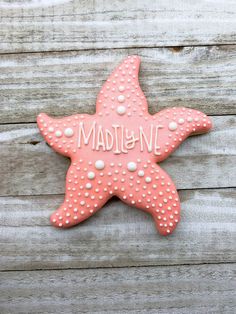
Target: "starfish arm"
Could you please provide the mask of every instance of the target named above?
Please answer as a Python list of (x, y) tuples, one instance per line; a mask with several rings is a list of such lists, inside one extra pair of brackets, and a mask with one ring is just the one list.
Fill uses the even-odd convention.
[[(126, 182), (123, 194), (118, 195), (124, 202), (130, 205), (143, 210), (151, 214), (154, 219), (157, 229), (161, 235), (167, 235), (172, 233), (180, 220), (180, 201), (174, 184), (170, 178), (157, 164), (147, 163), (139, 167), (136, 176), (131, 176)], [(134, 187), (130, 187), (131, 184)]]
[(212, 123), (209, 117), (208, 117), (203, 113), (199, 111), (187, 108), (182, 107), (174, 108), (165, 109), (156, 114), (152, 116), (152, 122), (155, 121), (155, 124), (159, 126), (159, 135), (156, 146), (155, 150), (156, 162), (162, 161), (168, 157), (188, 136), (200, 134), (208, 132), (212, 127)]
[(97, 212), (107, 201), (110, 197), (109, 193), (104, 190), (105, 183), (101, 182), (97, 179), (89, 180), (85, 175), (93, 168), (87, 170), (85, 162), (81, 162), (75, 163), (74, 161), (71, 165), (67, 173), (66, 182), (66, 189), (65, 198), (63, 204), (51, 215), (50, 220), (53, 226), (61, 228), (68, 228), (78, 224), (91, 216)]
[(98, 95), (96, 103), (96, 110), (100, 115), (105, 114), (112, 110), (116, 110), (119, 106), (121, 109), (125, 105), (129, 108), (128, 111), (137, 112), (143, 113), (148, 111), (148, 107), (145, 95), (143, 93), (140, 87), (138, 78), (140, 63), (140, 58), (137, 56), (130, 56), (125, 59), (122, 62), (119, 66), (117, 66), (102, 87)]
[(59, 153), (68, 157), (73, 157), (76, 152), (76, 148), (77, 144), (76, 141), (78, 129), (77, 126), (81, 120), (81, 115), (76, 115), (59, 119), (55, 119), (50, 117), (43, 113), (40, 113), (37, 118), (37, 123), (39, 128), (42, 135), (46, 141), (53, 149)]

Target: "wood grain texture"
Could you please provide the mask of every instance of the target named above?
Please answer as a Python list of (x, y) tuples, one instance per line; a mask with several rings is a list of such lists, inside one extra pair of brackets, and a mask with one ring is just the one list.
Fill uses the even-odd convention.
[(234, 0), (205, 1), (161, 0), (155, 2), (151, 0), (141, 1), (143, 0), (132, 1), (88, 0), (84, 1), (78, 0), (71, 1), (65, 0), (42, 1), (37, 5), (32, 5), (40, 1), (1, 1), (0, 10), (1, 21), (0, 26), (0, 52), (44, 51), (113, 48), (173, 46), (194, 45), (230, 44), (235, 43), (236, 39), (235, 31), (236, 27), (236, 4)]
[[(40, 135), (38, 130), (35, 124), (18, 124), (14, 125), (0, 125), (0, 157), (1, 161), (0, 168), (0, 195), (28, 195), (59, 194), (64, 193), (65, 177), (69, 164), (68, 159), (56, 153), (48, 146)], [(236, 187), (235, 165), (236, 161), (235, 143), (236, 131), (236, 119), (232, 116), (224, 116), (222, 117), (213, 117), (214, 130), (207, 134), (191, 137), (186, 140), (176, 152), (160, 165), (167, 171), (174, 181), (178, 189), (206, 188), (221, 187)]]
[(116, 269), (108, 269), (84, 270), (21, 272), (0, 273), (0, 309), (2, 314), (7, 313), (108, 313), (130, 313), (186, 314), (188, 313), (195, 314), (199, 313), (210, 314), (222, 313), (226, 314), (235, 313), (236, 302), (234, 293), (236, 288), (234, 279), (236, 266), (227, 264), (225, 265), (211, 265), (191, 266), (159, 267)]
[(135, 49), (115, 50), (36, 54), (1, 55), (0, 60), (0, 123), (34, 122), (38, 113), (43, 111), (53, 115), (69, 115), (75, 113), (94, 113), (97, 94), (110, 73), (123, 58), (130, 54), (138, 54), (141, 58), (140, 82), (149, 104), (149, 112), (154, 113), (166, 107), (177, 106), (190, 107), (201, 110), (207, 114), (223, 115), (224, 114), (236, 114), (236, 46), (224, 46), (220, 47), (188, 47), (178, 51), (166, 48), (154, 49)]
[(0, 219), (1, 223), (0, 234), (1, 241), (0, 246), (1, 257), (0, 262), (0, 270), (63, 269), (67, 268), (112, 267), (185, 264), (235, 262), (236, 236), (236, 190), (230, 189), (200, 190), (180, 191), (180, 197), (182, 209), (181, 222), (172, 236), (164, 237), (157, 234), (152, 218), (148, 214), (124, 204), (117, 199), (112, 199), (93, 217), (73, 228), (66, 230), (56, 229), (49, 224), (49, 215), (62, 202), (63, 196), (38, 196), (0, 197)]
[[(232, 0), (201, 0), (197, 1), (175, 0), (116, 1), (104, 0), (0, 0), (0, 313), (91, 313), (198, 314), (233, 314), (236, 310), (235, 294), (236, 246), (236, 188), (236, 151), (235, 147), (236, 127), (236, 47), (236, 2)], [(150, 113), (154, 113), (166, 107), (183, 106), (198, 109), (213, 116), (214, 131), (202, 136), (190, 138), (162, 165), (176, 182), (182, 206), (182, 220), (173, 235), (162, 237), (157, 234), (153, 220), (148, 214), (127, 206), (115, 198), (93, 217), (78, 226), (65, 231), (53, 228), (49, 223), (49, 215), (59, 206), (63, 199), (65, 176), (69, 161), (51, 150), (42, 139), (35, 124), (36, 115), (41, 111), (56, 116), (64, 116), (76, 113), (94, 113), (96, 97), (104, 81), (121, 59), (130, 54), (137, 54), (141, 56), (140, 84), (148, 100)]]

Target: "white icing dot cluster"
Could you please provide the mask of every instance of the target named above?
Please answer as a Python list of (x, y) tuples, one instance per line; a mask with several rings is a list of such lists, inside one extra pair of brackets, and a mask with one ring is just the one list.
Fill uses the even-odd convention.
[[(127, 59), (114, 71), (112, 75), (107, 81), (100, 92), (98, 99), (98, 105), (103, 109), (99, 111), (99, 116), (104, 116), (111, 115), (113, 110), (117, 114), (121, 116), (126, 115), (127, 117), (138, 116), (142, 117), (144, 112), (147, 112), (147, 104), (140, 88), (137, 83), (137, 79), (139, 64), (139, 59), (135, 56), (131, 56), (133, 57)], [(112, 109), (111, 111), (107, 110), (108, 106)], [(112, 105), (108, 105), (109, 102)]]
[(157, 161), (161, 161), (165, 159), (174, 149), (176, 149), (183, 140), (192, 133), (203, 133), (207, 131), (211, 127), (211, 123), (207, 116), (202, 113), (198, 111), (186, 108), (175, 108), (166, 109), (162, 111), (155, 116), (152, 117), (158, 125), (161, 125), (160, 130), (160, 145), (156, 149), (155, 154), (157, 157)]
[(176, 191), (173, 185), (166, 176), (164, 172), (149, 160), (142, 162), (141, 159), (130, 161), (126, 164), (112, 162), (109, 164), (100, 159), (88, 162), (81, 160), (72, 164), (67, 180), (67, 188), (66, 199), (64, 203), (53, 217), (52, 222), (60, 227), (70, 226), (79, 222), (91, 215), (99, 209), (107, 198), (119, 191), (123, 193), (123, 200), (132, 205), (138, 204), (143, 207), (152, 214), (157, 221), (158, 227), (164, 233), (169, 233), (176, 225), (179, 219), (179, 202)]

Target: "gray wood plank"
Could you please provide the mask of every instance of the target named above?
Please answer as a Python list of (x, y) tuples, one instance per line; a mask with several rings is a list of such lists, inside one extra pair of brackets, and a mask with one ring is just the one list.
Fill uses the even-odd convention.
[(235, 264), (227, 264), (223, 265), (203, 265), (187, 266), (135, 268), (101, 269), (56, 271), (41, 271), (0, 273), (0, 309), (2, 314), (7, 313), (113, 313), (145, 313), (176, 314), (199, 313), (212, 314), (222, 313), (226, 314), (235, 313), (236, 304), (235, 299)]
[[(0, 125), (0, 174), (1, 178), (0, 183), (0, 195), (28, 195), (59, 194), (64, 193), (65, 177), (69, 164), (69, 160), (53, 151), (45, 142), (34, 124), (20, 124), (16, 125)], [(176, 151), (176, 152), (160, 165), (167, 171), (174, 181), (178, 189), (182, 189), (224, 187), (236, 187), (236, 181), (235, 165), (236, 161), (235, 145), (236, 129), (236, 118), (232, 116), (223, 116), (221, 117), (213, 117), (214, 130), (207, 134), (188, 138)]]
[(49, 216), (52, 211), (57, 208), (64, 196), (40, 196), (0, 197), (0, 204), (0, 250), (1, 254), (0, 265), (0, 270), (60, 269), (67, 268), (110, 267), (132, 266), (165, 265), (209, 263), (236, 262), (236, 190), (231, 189), (215, 190), (192, 190), (180, 191), (180, 197), (182, 209), (181, 221), (174, 233), (166, 238), (158, 235), (151, 216), (137, 209), (129, 207), (116, 199), (111, 200), (94, 216), (74, 228), (63, 230), (52, 227), (49, 222)]
[(150, 0), (143, 1), (139, 0), (135, 1), (135, 6), (132, 0), (114, 2), (109, 0), (99, 1), (89, 0), (85, 1), (77, 0), (70, 1), (66, 0), (31, 1), (24, 0), (20, 1), (1, 1), (0, 10), (1, 21), (0, 26), (0, 52), (40, 51), (109, 48), (171, 46), (175, 45), (231, 44), (236, 42), (236, 3), (232, 0), (218, 0), (213, 2), (203, 0), (195, 1), (169, 0), (161, 0), (157, 2)]
[(154, 49), (135, 49), (115, 50), (36, 54), (25, 54), (1, 55), (0, 60), (0, 123), (27, 122), (34, 122), (38, 113), (43, 111), (53, 115), (68, 115), (79, 112), (94, 113), (97, 95), (102, 85), (116, 65), (126, 56), (130, 54), (137, 54), (141, 56), (140, 82), (149, 104), (150, 113), (154, 113), (166, 107), (177, 106), (185, 106), (201, 110), (208, 114), (236, 114), (235, 100), (236, 96), (236, 46), (224, 46), (220, 47), (188, 47), (178, 51), (166, 48)]

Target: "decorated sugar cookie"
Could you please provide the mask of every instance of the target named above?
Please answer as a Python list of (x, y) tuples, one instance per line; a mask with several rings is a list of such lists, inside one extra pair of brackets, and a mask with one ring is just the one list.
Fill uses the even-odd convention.
[(38, 115), (37, 122), (41, 133), (47, 142), (56, 152), (71, 158), (71, 164), (67, 173), (65, 198), (63, 203), (51, 216), (51, 223), (56, 227), (67, 228), (78, 224), (96, 213), (112, 196), (116, 195), (125, 203), (143, 210), (151, 214), (160, 234), (165, 235), (171, 234), (180, 220), (180, 201), (174, 184), (169, 176), (157, 163), (165, 159), (190, 135), (204, 133), (210, 130), (212, 126), (210, 119), (200, 111), (184, 108), (171, 108), (163, 110), (151, 116), (148, 112), (148, 107), (146, 99), (139, 85), (138, 78), (140, 59), (136, 56), (128, 56), (113, 72), (103, 86), (98, 96), (96, 104), (96, 111), (95, 115), (79, 114), (59, 119), (54, 119), (42, 113)]

